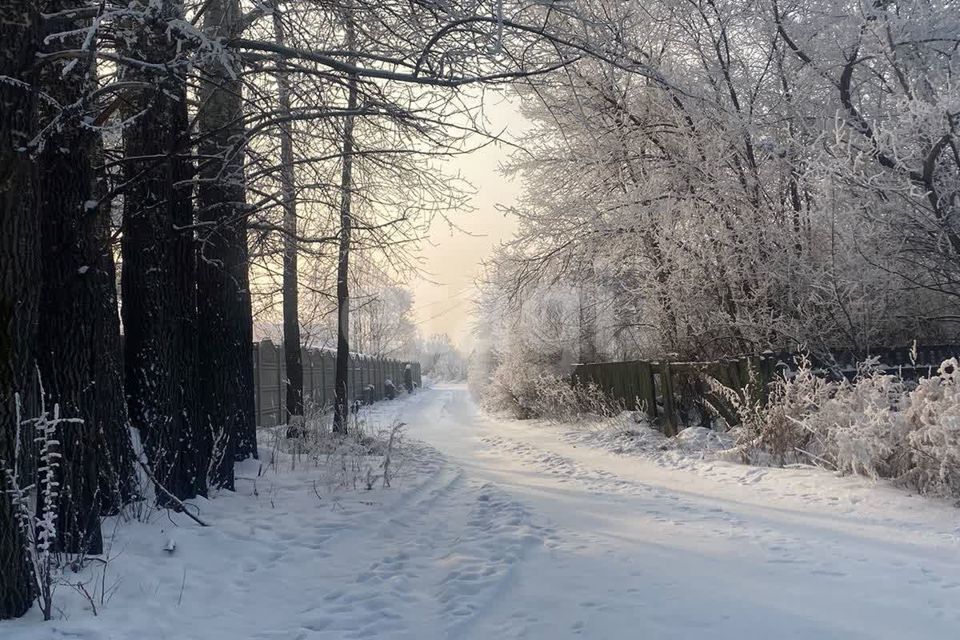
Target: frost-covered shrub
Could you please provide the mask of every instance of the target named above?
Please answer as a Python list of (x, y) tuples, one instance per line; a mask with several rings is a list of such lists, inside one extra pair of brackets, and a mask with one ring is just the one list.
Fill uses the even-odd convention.
[(910, 395), (910, 401), (904, 415), (908, 424), (907, 444), (910, 456), (910, 465), (903, 475), (903, 480), (921, 492), (960, 496), (960, 384), (957, 359), (949, 359), (942, 364), (936, 376), (921, 381), (917, 387)]
[(831, 396), (832, 389), (826, 381), (814, 375), (805, 362), (793, 380), (780, 379), (772, 384), (767, 403), (763, 403), (758, 388), (759, 382), (753, 375), (744, 389), (736, 390), (725, 387), (713, 378), (708, 380), (711, 390), (731, 405), (736, 412), (741, 424), (730, 431), (737, 436), (737, 446), (734, 451), (746, 464), (756, 464), (773, 457), (776, 463), (783, 464), (795, 461), (798, 451), (808, 450), (813, 433), (805, 423), (809, 416)]
[(333, 432), (331, 412), (327, 406), (308, 403), (305, 407), (305, 415), (292, 431), (293, 425), (280, 425), (270, 430), (262, 430), (260, 447), (266, 462), (265, 470), (277, 472), (307, 468), (319, 470), (321, 482), (330, 490), (349, 489), (372, 489), (376, 486), (390, 486), (391, 480), (403, 466), (407, 448), (404, 437), (404, 423), (378, 424), (369, 421), (362, 413), (353, 415), (346, 434)]
[(858, 474), (876, 478), (895, 478), (902, 472), (904, 448), (907, 427), (901, 407), (905, 397), (904, 386), (898, 377), (884, 374), (874, 368), (864, 368), (854, 383), (844, 380), (836, 385), (836, 392), (806, 422), (815, 434), (814, 449), (808, 455), (818, 455), (841, 473)]
[(891, 479), (925, 493), (960, 496), (960, 384), (957, 360), (947, 360), (941, 366), (937, 375), (922, 381), (910, 392), (899, 377), (885, 374), (870, 362), (863, 365), (854, 381), (829, 381), (819, 376), (805, 363), (792, 379), (779, 381), (771, 391), (769, 403), (759, 414), (741, 413), (744, 424), (740, 431), (737, 450), (747, 462), (768, 460), (780, 464), (799, 462), (823, 466), (841, 473)]
[(747, 426), (740, 443), (745, 450), (756, 449), (771, 455), (778, 464), (805, 462), (827, 467), (842, 473), (862, 474), (872, 477), (896, 477), (902, 468), (903, 449), (907, 428), (901, 409), (906, 396), (903, 384), (897, 377), (884, 374), (869, 360), (860, 369), (854, 382), (827, 380), (812, 370), (805, 360), (793, 378), (777, 380), (771, 390), (768, 405), (759, 415), (760, 420), (744, 421)]
[(494, 371), (488, 383), (481, 391), (481, 401), (485, 409), (496, 411), (505, 411), (517, 418), (524, 419), (535, 417), (535, 408), (537, 403), (538, 387), (544, 383), (545, 374), (538, 367), (528, 362), (519, 361), (500, 364)]
[(489, 410), (510, 412), (514, 417), (521, 419), (539, 418), (559, 422), (572, 422), (587, 416), (609, 416), (619, 414), (624, 409), (619, 404), (605, 397), (596, 385), (573, 385), (568, 379), (548, 373), (529, 363), (520, 363), (513, 366), (502, 365), (496, 369), (489, 384), (484, 390), (481, 398), (485, 408)]
[[(22, 552), (28, 562), (33, 593), (40, 607), (44, 620), (52, 620), (54, 595), (58, 586), (68, 583), (63, 576), (67, 567), (80, 567), (86, 563), (86, 552), (65, 552), (63, 541), (68, 539), (87, 540), (90, 533), (58, 517), (65, 500), (70, 500), (70, 486), (63, 484), (63, 466), (60, 441), (72, 429), (80, 428), (84, 419), (62, 417), (59, 404), (54, 404), (52, 412), (47, 409), (42, 383), (40, 379), (40, 409), (38, 417), (23, 419), (19, 393), (15, 395), (15, 419), (13, 460), (0, 459), (0, 490), (9, 495), (15, 522), (22, 536), (24, 548), (20, 550), (9, 549), (11, 553)], [(21, 439), (26, 426), (34, 433), (38, 461), (38, 465), (28, 477), (29, 485), (21, 485), (22, 454)]]
[(538, 414), (543, 417), (560, 422), (571, 422), (587, 416), (601, 417), (620, 415), (624, 410), (623, 405), (605, 396), (601, 390), (593, 383), (586, 385), (572, 385), (569, 380), (554, 378), (549, 383), (541, 385), (538, 396)]

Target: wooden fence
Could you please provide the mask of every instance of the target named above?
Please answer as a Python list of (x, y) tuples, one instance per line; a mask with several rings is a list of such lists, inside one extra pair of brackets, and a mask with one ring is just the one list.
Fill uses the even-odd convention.
[(665, 435), (676, 435), (681, 427), (690, 421), (690, 413), (707, 409), (706, 404), (733, 425), (738, 421), (732, 404), (712, 391), (706, 381), (709, 375), (730, 389), (743, 390), (751, 382), (756, 393), (764, 393), (776, 370), (774, 360), (762, 358), (745, 358), (737, 360), (706, 362), (656, 362), (644, 361), (612, 362), (576, 365), (571, 378), (574, 384), (593, 384), (609, 398), (627, 409), (645, 412), (652, 421), (661, 423)]
[[(652, 421), (660, 423), (665, 434), (674, 436), (684, 425), (710, 420), (710, 414), (722, 416), (730, 425), (740, 421), (731, 402), (711, 388), (707, 378), (712, 378), (737, 393), (742, 399), (745, 388), (751, 392), (753, 401), (765, 402), (774, 376), (796, 370), (802, 357), (797, 353), (784, 352), (778, 353), (768, 352), (762, 355), (706, 362), (641, 361), (611, 362), (575, 365), (572, 374), (572, 384), (594, 384), (609, 398), (627, 409), (645, 412)], [(858, 364), (870, 356), (878, 358), (877, 367), (886, 373), (898, 375), (906, 379), (916, 379), (934, 374), (942, 362), (950, 358), (960, 358), (960, 345), (937, 345), (913, 349), (909, 347), (873, 350), (866, 354), (844, 351), (808, 356), (812, 368), (828, 376), (852, 378), (856, 373)]]
[[(269, 340), (254, 344), (254, 376), (257, 426), (272, 426), (285, 423), (285, 388), (286, 370), (282, 347)], [(390, 380), (401, 391), (404, 383), (404, 371), (409, 365), (413, 383), (421, 387), (420, 363), (373, 357), (360, 354), (351, 354), (348, 378), (348, 396), (351, 401), (367, 398), (366, 387), (372, 386), (372, 400), (384, 399), (386, 381)], [(334, 376), (336, 355), (334, 351), (304, 348), (301, 352), (303, 368), (304, 402), (320, 406), (332, 405), (334, 397)]]
[[(811, 353), (807, 355), (811, 365), (815, 369), (850, 378), (856, 375), (858, 364), (869, 358), (876, 358), (878, 368), (889, 374), (898, 375), (905, 378), (914, 379), (932, 376), (944, 361), (954, 357), (960, 359), (960, 345), (929, 345), (927, 346), (872, 349), (864, 353), (853, 350), (833, 350), (824, 354)], [(780, 366), (790, 370), (796, 370), (802, 355), (796, 352), (765, 353), (765, 357), (774, 359)]]

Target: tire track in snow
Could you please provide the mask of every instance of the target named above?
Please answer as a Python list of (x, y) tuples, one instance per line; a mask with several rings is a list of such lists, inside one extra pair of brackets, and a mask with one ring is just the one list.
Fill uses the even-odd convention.
[[(381, 523), (365, 530), (353, 527), (339, 531), (326, 542), (325, 553), (337, 567), (347, 563), (347, 570), (337, 581), (340, 586), (332, 590), (311, 589), (301, 597), (311, 603), (293, 615), (294, 628), (260, 634), (258, 640), (278, 640), (282, 638), (462, 638), (504, 597), (529, 551), (543, 546), (553, 530), (532, 523), (529, 511), (493, 484), (469, 480), (462, 467), (452, 464), (436, 451), (423, 446), (420, 463), (432, 469), (429, 477), (383, 510)], [(360, 546), (371, 551), (354, 560), (359, 569), (352, 569), (344, 555), (358, 549), (357, 535), (362, 538)], [(302, 537), (289, 539), (290, 547), (308, 543), (309, 528)], [(433, 619), (424, 620), (423, 611), (435, 611)]]
[[(815, 536), (797, 535), (797, 529), (783, 527), (782, 523), (755, 516), (740, 515), (722, 507), (685, 497), (681, 490), (673, 491), (634, 480), (625, 479), (609, 471), (587, 467), (568, 457), (502, 436), (490, 435), (480, 439), (495, 450), (517, 456), (522, 462), (554, 477), (561, 483), (576, 483), (597, 496), (624, 497), (637, 518), (647, 518), (657, 524), (672, 527), (696, 527), (705, 539), (732, 540), (758, 547), (770, 565), (796, 565), (798, 569), (817, 576), (840, 578), (846, 575), (833, 569), (830, 556), (860, 561), (860, 557), (852, 557), (840, 551), (848, 548), (831, 540), (816, 540)], [(571, 547), (577, 551), (602, 539), (597, 536)]]
[[(346, 585), (322, 594), (316, 603), (302, 612), (301, 627), (310, 632), (309, 637), (325, 637), (354, 639), (388, 637), (414, 637), (418, 625), (423, 622), (415, 615), (424, 590), (421, 585), (426, 568), (422, 557), (433, 549), (429, 532), (436, 528), (438, 515), (449, 509), (447, 503), (463, 484), (463, 470), (449, 464), (434, 450), (425, 447), (420, 450), (420, 464), (430, 468), (427, 480), (417, 485), (381, 514), (379, 525), (366, 529), (351, 528), (350, 534), (366, 538), (364, 546), (374, 552), (372, 560), (355, 559), (363, 569), (340, 580)], [(356, 550), (356, 539), (343, 539), (342, 555)], [(338, 551), (334, 548), (330, 552), (336, 556)]]

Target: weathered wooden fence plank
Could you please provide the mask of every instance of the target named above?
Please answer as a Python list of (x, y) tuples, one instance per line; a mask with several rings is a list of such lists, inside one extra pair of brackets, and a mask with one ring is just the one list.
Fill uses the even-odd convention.
[(657, 411), (656, 390), (653, 375), (653, 368), (649, 362), (638, 361), (637, 366), (638, 375), (640, 379), (639, 394), (641, 401), (644, 406), (642, 408), (652, 420), (657, 418)]
[(664, 424), (664, 433), (668, 436), (675, 436), (678, 432), (677, 423), (676, 404), (674, 396), (673, 374), (670, 362), (665, 362), (661, 364), (661, 375), (663, 390)]

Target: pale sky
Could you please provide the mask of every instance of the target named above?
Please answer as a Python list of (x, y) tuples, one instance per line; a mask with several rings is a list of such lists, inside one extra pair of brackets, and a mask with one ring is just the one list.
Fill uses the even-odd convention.
[[(466, 346), (470, 344), (475, 283), (483, 261), (488, 258), (496, 245), (510, 238), (516, 226), (515, 220), (495, 210), (497, 204), (512, 204), (519, 193), (520, 184), (499, 174), (499, 164), (507, 159), (512, 148), (505, 145), (490, 145), (450, 161), (451, 171), (457, 171), (474, 186), (477, 192), (471, 200), (475, 211), (455, 215), (452, 220), (464, 230), (453, 229), (442, 219), (435, 220), (430, 230), (428, 242), (423, 245), (421, 255), (427, 276), (410, 283), (415, 297), (415, 314), (422, 334), (447, 333), (457, 345)], [(508, 135), (516, 135), (524, 129), (525, 121), (514, 105), (494, 96), (484, 106), (491, 132), (507, 128)]]

